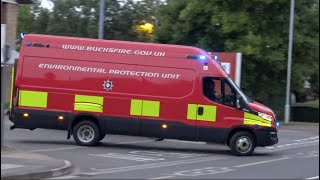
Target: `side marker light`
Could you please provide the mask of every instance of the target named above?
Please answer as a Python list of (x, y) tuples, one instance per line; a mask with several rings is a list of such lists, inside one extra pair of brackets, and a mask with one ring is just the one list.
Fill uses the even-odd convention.
[(23, 116), (23, 117), (27, 118), (25, 117), (29, 117), (29, 114), (28, 113), (24, 113)]

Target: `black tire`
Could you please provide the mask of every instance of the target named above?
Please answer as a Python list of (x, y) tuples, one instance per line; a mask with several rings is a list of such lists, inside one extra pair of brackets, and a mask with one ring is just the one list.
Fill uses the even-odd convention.
[(256, 146), (255, 140), (253, 136), (250, 132), (246, 131), (242, 131), (235, 133), (231, 138), (229, 144), (229, 146), (230, 148), (233, 153), (234, 154), (238, 156), (247, 156), (252, 154)]
[(93, 122), (85, 120), (84, 120), (75, 125), (73, 129), (73, 135), (74, 139), (78, 145), (83, 146), (93, 146), (97, 145), (100, 139), (101, 134), (99, 129), (97, 125)]

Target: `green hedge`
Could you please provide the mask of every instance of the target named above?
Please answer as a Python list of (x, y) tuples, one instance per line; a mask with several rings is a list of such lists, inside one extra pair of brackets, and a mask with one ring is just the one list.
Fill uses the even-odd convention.
[(293, 121), (312, 122), (319, 122), (319, 100), (315, 100), (317, 101), (310, 101), (302, 103), (296, 103), (296, 104), (292, 106), (291, 120)]

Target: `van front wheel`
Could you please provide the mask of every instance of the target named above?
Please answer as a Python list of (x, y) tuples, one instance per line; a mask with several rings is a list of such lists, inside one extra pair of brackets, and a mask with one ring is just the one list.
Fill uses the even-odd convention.
[(77, 143), (78, 144), (82, 146), (96, 146), (100, 139), (100, 132), (98, 126), (94, 123), (90, 121), (82, 121), (80, 122), (74, 126), (73, 132), (74, 139)]
[(253, 136), (250, 132), (245, 131), (241, 131), (236, 133), (231, 137), (229, 145), (230, 148), (233, 153), (238, 156), (244, 156), (251, 155), (253, 152), (256, 146), (254, 137)]

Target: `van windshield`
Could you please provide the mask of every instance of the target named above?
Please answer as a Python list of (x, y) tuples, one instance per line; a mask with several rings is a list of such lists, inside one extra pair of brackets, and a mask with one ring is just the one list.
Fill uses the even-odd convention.
[(251, 99), (244, 94), (238, 86), (239, 85), (235, 84), (228, 76), (227, 81), (229, 81), (229, 82), (239, 94), (240, 95), (241, 95), (244, 101), (248, 103), (250, 103), (253, 101)]

